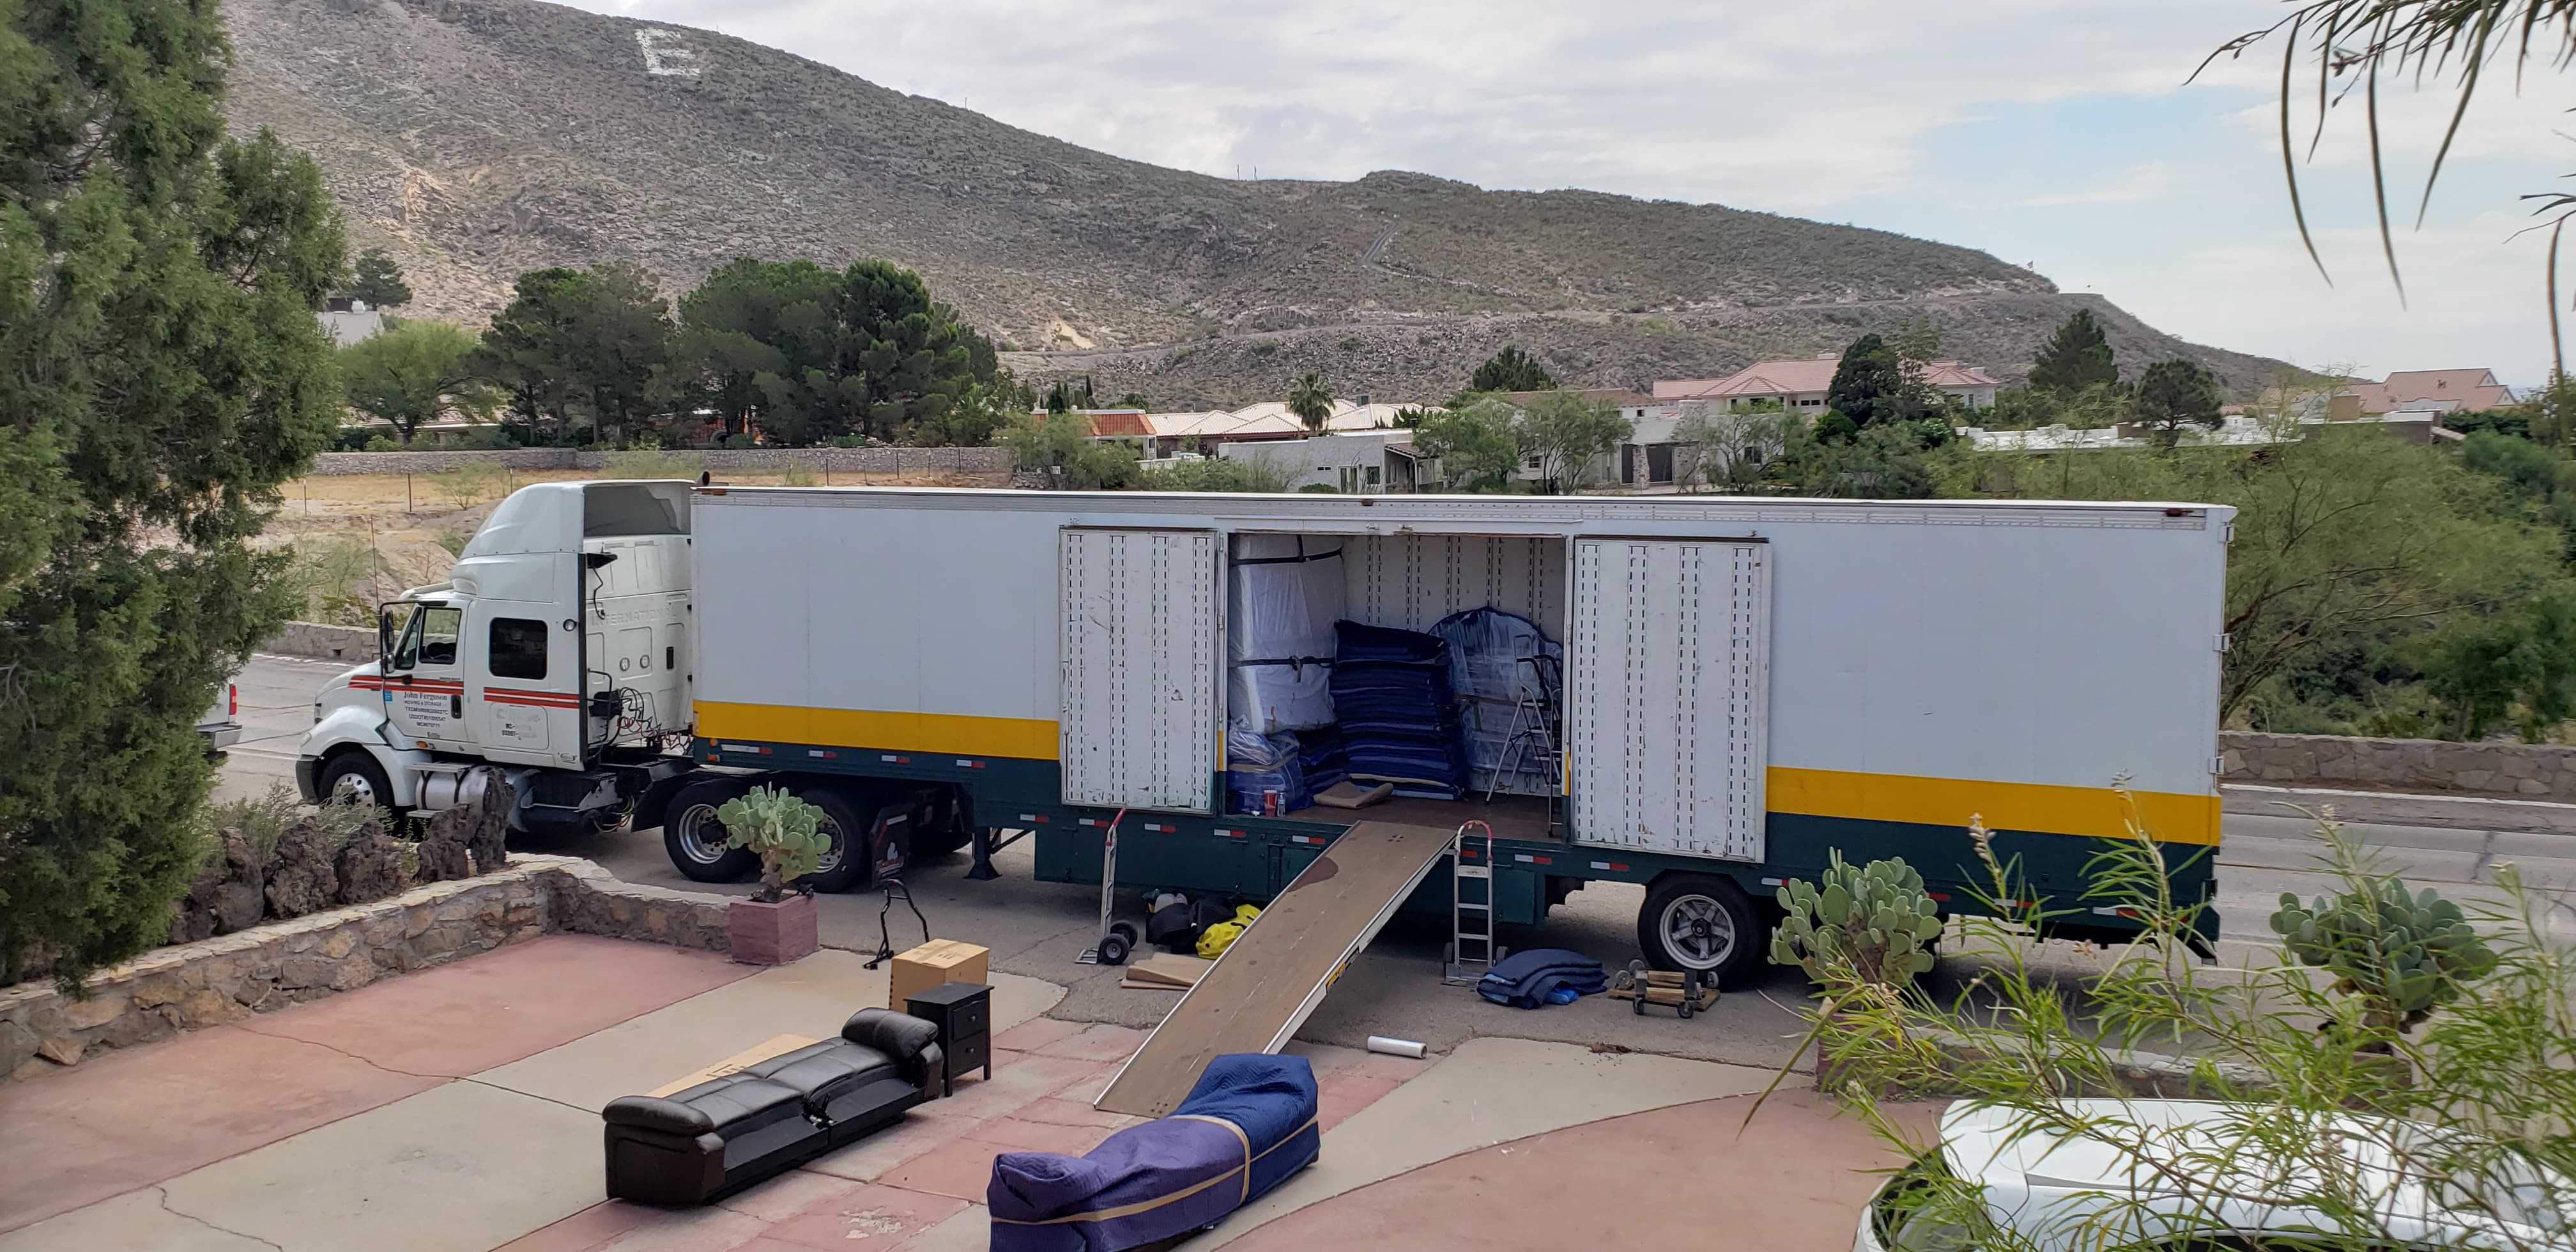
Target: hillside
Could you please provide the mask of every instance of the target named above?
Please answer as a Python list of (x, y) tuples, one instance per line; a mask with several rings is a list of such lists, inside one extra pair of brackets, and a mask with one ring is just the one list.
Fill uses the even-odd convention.
[(2096, 298), (2062, 295), (2044, 278), (1969, 249), (1774, 215), (1576, 191), (1498, 193), (1423, 175), (1382, 171), (1349, 183), (1225, 180), (1118, 159), (882, 87), (787, 53), (727, 37), (520, 0), (227, 0), (236, 61), (229, 112), (237, 129), (268, 127), (315, 156), (349, 214), (354, 243), (389, 246), (419, 292), (411, 313), (479, 323), (524, 269), (619, 259), (645, 266), (676, 294), (731, 256), (806, 257), (834, 266), (868, 255), (906, 264), (1013, 353), (1006, 359), (1031, 379), (1088, 373), (1104, 395), (1142, 389), (1157, 406), (1190, 407), (1275, 396), (1298, 369), (1321, 369), (1340, 392), (1406, 400), (1445, 397), (1493, 349), (1517, 341), (1571, 384), (1602, 385), (1725, 372), (1761, 356), (1821, 352), (1908, 316), (1936, 317), (1959, 356), (2017, 376), (2048, 328), (2080, 302), (2095, 307), (2131, 368), (2157, 355), (2192, 354), (2240, 389), (2260, 384), (2273, 362), (2174, 341)]

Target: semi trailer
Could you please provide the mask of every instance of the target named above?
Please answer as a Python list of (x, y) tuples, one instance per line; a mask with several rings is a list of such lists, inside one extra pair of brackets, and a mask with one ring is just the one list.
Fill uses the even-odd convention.
[[(989, 875), (993, 848), (1025, 838), (1039, 880), (1098, 886), (1107, 827), (1118, 817), (1116, 884), (1260, 900), (1276, 895), (1357, 820), (1491, 828), (1491, 921), (1532, 925), (1588, 881), (1640, 883), (1639, 943), (1654, 965), (1739, 979), (1762, 963), (1767, 902), (1779, 884), (1845, 858), (1905, 857), (1947, 911), (1975, 911), (1987, 878), (1966, 832), (1978, 817), (2069, 936), (2112, 939), (2135, 924), (2086, 897), (2088, 861), (2137, 822), (2158, 842), (2182, 899), (2211, 899), (2219, 817), (2215, 758), (2229, 508), (2199, 504), (1823, 500), (1729, 497), (1450, 497), (732, 487), (649, 481), (533, 484), (508, 497), (466, 546), (448, 581), (407, 591), (380, 621), (380, 658), (331, 682), (299, 757), (301, 790), (419, 812), (461, 803), (493, 772), (513, 783), (517, 830), (660, 830), (679, 871), (710, 883), (748, 875), (750, 854), (726, 848), (716, 806), (764, 781), (791, 788), (823, 808), (833, 845), (811, 887), (861, 889), (905, 860), (973, 845), (973, 876)], [(1226, 784), (1228, 723), (1266, 725), (1313, 691), (1332, 658), (1247, 655), (1247, 640), (1316, 628), (1291, 613), (1417, 632), (1477, 607), (1529, 622), (1563, 671), (1518, 771), (1451, 800), (1401, 796), (1375, 808), (1238, 812)], [(1286, 559), (1302, 563), (1305, 592), (1259, 594), (1256, 575)], [(1413, 889), (1414, 906), (1451, 907), (1445, 871)]]

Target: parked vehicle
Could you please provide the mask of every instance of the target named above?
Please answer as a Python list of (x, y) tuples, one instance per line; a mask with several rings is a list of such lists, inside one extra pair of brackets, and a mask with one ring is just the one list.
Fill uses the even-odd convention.
[(203, 741), (208, 756), (216, 756), (239, 741), (244, 729), (238, 720), (239, 700), (237, 679), (228, 679), (219, 690), (212, 705), (198, 720), (195, 729)]
[[(2385, 1234), (2387, 1247), (2477, 1249), (2576, 1249), (2576, 1215), (2556, 1208), (2576, 1193), (2576, 1184), (2518, 1164), (2461, 1130), (2355, 1114), (2318, 1114), (2310, 1152), (2286, 1158), (2247, 1145), (2246, 1114), (2218, 1101), (2069, 1100), (2070, 1120), (2099, 1125), (2098, 1135), (2028, 1133), (2030, 1119), (2007, 1108), (1955, 1104), (1945, 1116), (1935, 1152), (1890, 1177), (1862, 1215), (1854, 1252), (1970, 1252), (1969, 1233), (1903, 1200), (1932, 1170), (1980, 1188), (1987, 1217), (2040, 1252), (2114, 1246), (2144, 1252), (2217, 1252), (2222, 1249), (2347, 1246), (2299, 1241), (2299, 1234)], [(2444, 1161), (2478, 1161), (2476, 1169), (2442, 1168)], [(2365, 1231), (2351, 1228), (2354, 1212), (2369, 1214)]]
[[(1473, 816), (1495, 827), (1494, 921), (1530, 924), (1589, 880), (1646, 886), (1639, 941), (1654, 964), (1740, 978), (1762, 966), (1769, 895), (1786, 878), (1816, 874), (1834, 847), (1855, 861), (1902, 854), (1946, 909), (1970, 909), (1983, 874), (1965, 829), (1979, 813), (2037, 889), (2074, 904), (2090, 857), (2136, 813), (2167, 844), (2184, 898), (2208, 898), (2219, 811), (2213, 776), (2228, 508), (2168, 504), (1024, 492), (883, 488), (699, 488), (675, 481), (530, 485), (499, 505), (442, 584), (407, 591), (381, 629), (383, 658), (332, 683), (298, 765), (304, 790), (429, 811), (455, 803), (471, 770), (499, 770), (517, 786), (519, 829), (661, 828), (674, 863), (693, 879), (724, 882), (748, 871), (712, 816), (721, 802), (760, 780), (790, 787), (826, 809), (836, 844), (817, 885), (856, 888), (909, 855), (1027, 833), (1041, 880), (1098, 884), (1106, 824), (1124, 809), (1116, 876), (1121, 884), (1264, 900), (1281, 889), (1358, 816), (1450, 828)], [(1277, 611), (1243, 581), (1281, 541), (1339, 567), (1323, 610), (1361, 623), (1419, 631), (1458, 611), (1493, 605), (1525, 618), (1564, 652), (1562, 695), (1533, 795), (1251, 815), (1226, 812), (1224, 727), (1252, 709), (1256, 657), (1226, 644)], [(2077, 937), (2133, 933), (2113, 910), (2078, 911), (2056, 924)], [(1423, 883), (1412, 904), (1448, 910), (1448, 874)]]

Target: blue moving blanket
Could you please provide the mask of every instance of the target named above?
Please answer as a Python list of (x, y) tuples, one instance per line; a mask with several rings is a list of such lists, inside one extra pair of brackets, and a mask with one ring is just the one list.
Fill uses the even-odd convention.
[(1515, 952), (1496, 964), (1476, 985), (1477, 994), (1489, 1001), (1524, 1009), (1536, 1009), (1549, 1003), (1549, 994), (1562, 988), (1572, 990), (1577, 996), (1600, 993), (1607, 989), (1604, 968), (1599, 961), (1566, 949), (1534, 949)]
[(1115, 1133), (1082, 1158), (1030, 1151), (998, 1154), (988, 1189), (993, 1252), (1111, 1252), (1163, 1240), (1214, 1224), (1315, 1160), (1320, 1145), (1317, 1086), (1309, 1063), (1302, 1057), (1241, 1054), (1216, 1057), (1174, 1115)]

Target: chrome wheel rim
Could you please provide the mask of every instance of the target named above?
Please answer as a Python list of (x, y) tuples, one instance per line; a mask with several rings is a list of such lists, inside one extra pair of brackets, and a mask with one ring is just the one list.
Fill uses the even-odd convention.
[(819, 861), (817, 868), (809, 877), (819, 877), (836, 872), (841, 869), (847, 857), (847, 842), (841, 829), (836, 821), (827, 818), (818, 823), (818, 831), (828, 836), (829, 843)]
[(330, 797), (333, 802), (358, 804), (373, 807), (381, 807), (381, 802), (371, 781), (360, 771), (353, 770), (339, 775), (333, 782)]
[(1725, 963), (1736, 945), (1737, 938), (1732, 916), (1715, 898), (1700, 893), (1677, 896), (1663, 910), (1659, 926), (1667, 952), (1676, 963), (1689, 970), (1712, 970)]
[[(674, 825), (674, 836), (683, 854), (696, 864), (712, 865), (729, 851), (722, 826), (714, 819), (715, 806), (695, 803), (683, 809)], [(717, 836), (711, 843), (708, 837), (710, 831)]]

